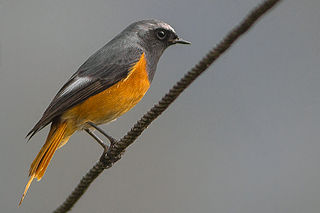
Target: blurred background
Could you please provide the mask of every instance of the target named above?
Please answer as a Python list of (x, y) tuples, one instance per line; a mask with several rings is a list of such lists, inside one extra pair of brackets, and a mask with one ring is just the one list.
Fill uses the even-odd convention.
[[(165, 212), (184, 213), (188, 212), (251, 213), (289, 212), (294, 213), (318, 213), (320, 208), (320, 110), (320, 41), (320, 0), (292, 1), (284, 1), (262, 19), (205, 73), (184, 92), (170, 108), (145, 131), (141, 137), (128, 149), (122, 160), (98, 178), (75, 206), (72, 212), (123, 212), (138, 213), (142, 212), (159, 213)], [(39, 182), (34, 181), (22, 205), (18, 210), (17, 205), (26, 183), (29, 166), (43, 144), (48, 131), (47, 127), (26, 144), (25, 136), (39, 118), (58, 90), (87, 58), (132, 22), (142, 19), (155, 18), (163, 20), (172, 25), (180, 36), (192, 42), (191, 46), (176, 45), (167, 49), (160, 61), (151, 89), (135, 108), (115, 122), (102, 127), (113, 136), (119, 138), (127, 132), (137, 119), (157, 101), (169, 88), (254, 7), (261, 1), (254, 0), (120, 0), (116, 1), (96, 0), (69, 0), (65, 1), (33, 0), (26, 1), (10, 0), (0, 0), (0, 200), (1, 212), (51, 212), (61, 203), (101, 155), (102, 150), (86, 133), (80, 132), (72, 136), (68, 144), (56, 153), (43, 179)]]

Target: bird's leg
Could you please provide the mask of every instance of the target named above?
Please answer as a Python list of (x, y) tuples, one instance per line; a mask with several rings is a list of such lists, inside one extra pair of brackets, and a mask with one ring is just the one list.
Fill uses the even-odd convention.
[[(87, 129), (86, 130), (100, 145), (104, 147), (104, 151), (101, 157), (100, 156), (100, 161), (103, 162), (104, 162), (105, 158), (105, 156), (110, 148), (111, 147), (117, 142), (117, 140), (110, 136), (106, 133), (99, 127), (95, 124), (91, 122), (87, 122), (87, 124), (94, 128), (106, 137), (110, 142), (110, 146), (108, 147), (102, 140), (97, 137), (94, 133)], [(122, 151), (118, 156), (116, 156), (114, 160), (116, 160), (120, 159), (123, 154), (126, 151)]]
[(107, 152), (109, 147), (96, 135), (90, 130), (89, 129), (85, 129), (86, 132), (91, 136), (102, 146), (104, 150), (103, 155)]
[(87, 122), (87, 124), (94, 128), (107, 138), (110, 142), (110, 146), (113, 146), (117, 141), (117, 140), (110, 136), (103, 130), (95, 124), (91, 122)]

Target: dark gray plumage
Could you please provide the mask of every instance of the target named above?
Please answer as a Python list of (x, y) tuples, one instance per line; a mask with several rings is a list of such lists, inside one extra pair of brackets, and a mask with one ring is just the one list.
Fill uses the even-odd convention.
[(140, 58), (143, 53), (145, 53), (147, 64), (148, 77), (150, 82), (152, 81), (159, 59), (165, 49), (170, 45), (178, 43), (186, 44), (190, 42), (179, 39), (172, 27), (164, 22), (156, 20), (142, 20), (134, 23), (130, 25), (104, 46), (91, 56), (65, 84), (56, 95), (44, 113), (42, 117), (28, 134), (29, 139), (35, 134), (51, 122), (68, 109), (84, 101), (90, 97), (103, 91), (125, 78), (128, 74), (131, 68)]

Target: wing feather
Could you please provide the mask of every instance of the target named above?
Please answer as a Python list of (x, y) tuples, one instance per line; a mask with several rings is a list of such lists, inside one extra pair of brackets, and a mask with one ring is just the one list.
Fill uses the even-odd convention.
[(123, 60), (125, 52), (121, 52), (117, 55), (106, 57), (100, 53), (103, 49), (103, 48), (89, 58), (59, 91), (45, 111), (40, 119), (27, 135), (28, 139), (35, 135), (39, 131), (50, 123), (64, 112), (74, 106), (84, 101), (90, 97), (101, 92), (115, 84), (121, 80), (126, 78), (131, 68), (139, 59), (142, 54), (141, 50), (136, 48), (127, 50), (131, 53)]

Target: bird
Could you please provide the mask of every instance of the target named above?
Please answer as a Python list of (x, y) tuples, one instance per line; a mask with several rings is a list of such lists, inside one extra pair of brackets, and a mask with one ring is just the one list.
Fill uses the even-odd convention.
[(173, 27), (162, 21), (154, 19), (137, 21), (131, 24), (86, 60), (61, 88), (51, 102), (40, 119), (26, 136), (29, 140), (43, 128), (51, 123), (51, 126), (47, 137), (45, 143), (31, 164), (29, 171), (29, 179), (25, 187), (19, 206), (21, 205), (32, 182), (35, 178), (40, 181), (44, 174), (56, 150), (60, 148), (67, 143), (72, 134), (79, 130), (84, 130), (98, 142), (106, 151), (108, 147), (97, 137), (93, 131), (96, 130), (100, 132), (109, 139), (111, 147), (116, 141), (116, 140), (104, 132), (98, 125), (107, 123), (113, 121), (134, 107), (142, 98), (148, 90), (153, 79), (160, 58), (166, 48), (175, 44), (190, 44), (190, 42), (179, 38)]

